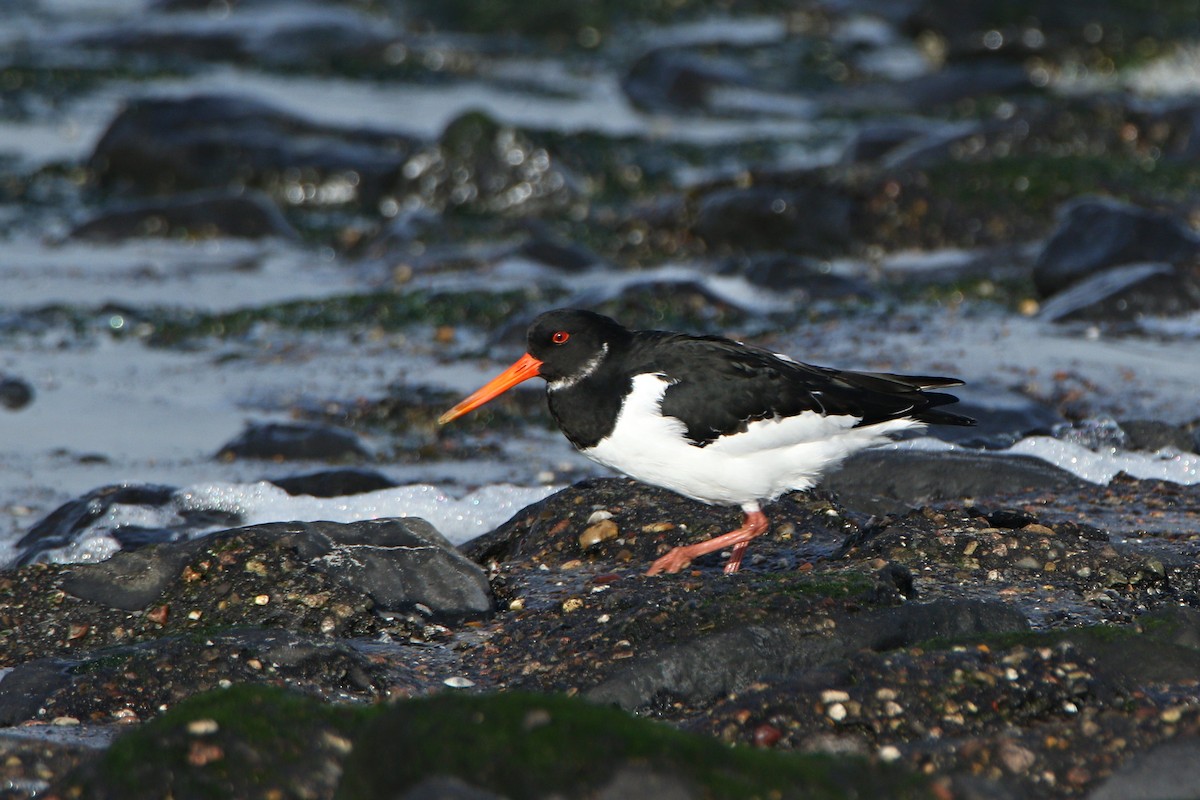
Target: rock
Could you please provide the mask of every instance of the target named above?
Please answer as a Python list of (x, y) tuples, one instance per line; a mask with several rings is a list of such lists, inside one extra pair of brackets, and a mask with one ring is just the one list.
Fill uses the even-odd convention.
[(417, 518), (372, 520), (350, 523), (318, 522), (270, 523), (215, 533), (195, 540), (120, 553), (104, 562), (74, 566), (63, 582), (64, 589), (79, 598), (130, 611), (143, 609), (155, 602), (178, 577), (181, 569), (201, 552), (233, 538), (257, 543), (259, 547), (290, 547), (308, 567), (369, 596), (381, 611), (407, 612), (422, 606), (429, 616), (440, 619), (459, 619), (488, 613), (492, 607), (489, 584), (481, 569), (464, 557), (428, 523)]
[(861, 452), (846, 460), (839, 471), (827, 475), (821, 486), (835, 493), (840, 503), (852, 510), (875, 515), (902, 512), (914, 507), (953, 498), (986, 496), (1017, 492), (1034, 487), (1047, 491), (1062, 490), (1083, 484), (1082, 480), (1065, 471), (1036, 458), (1019, 456), (997, 456), (967, 452), (943, 452), (874, 450)]
[(692, 231), (713, 249), (780, 250), (799, 255), (824, 256), (840, 255), (847, 251), (853, 240), (852, 222), (855, 202), (843, 191), (832, 185), (815, 183), (808, 186), (761, 186), (719, 189), (706, 195), (700, 200)]
[(1200, 800), (1200, 737), (1193, 735), (1167, 741), (1145, 752), (1136, 754), (1112, 775), (1086, 796), (1087, 800)]
[(683, 644), (663, 648), (647, 657), (638, 659), (584, 693), (589, 700), (632, 709), (645, 707), (665, 698), (677, 698), (689, 703), (701, 703), (726, 693), (737, 692), (772, 674), (797, 676), (843, 658), (863, 648), (875, 650), (892, 649), (931, 639), (986, 633), (1001, 633), (1026, 630), (1029, 624), (1017, 610), (999, 603), (943, 602), (910, 605), (859, 614), (838, 622), (832, 633), (805, 627), (796, 627), (781, 619), (764, 626), (752, 626), (703, 635)]
[(257, 239), (272, 236), (292, 240), (300, 238), (297, 233), (267, 196), (259, 192), (206, 192), (184, 194), (153, 202), (143, 202), (100, 214), (72, 230), (69, 237), (92, 241), (115, 241), (139, 237), (205, 238), (228, 237)]
[(1189, 263), (1200, 257), (1200, 237), (1172, 216), (1107, 198), (1081, 197), (1060, 208), (1058, 226), (1045, 245), (1035, 262), (1033, 276), (1035, 285), (1042, 297), (1049, 297), (1109, 267), (1146, 262), (1179, 265)]
[(298, 176), (316, 183), (344, 181), (346, 175), (356, 174), (356, 183), (345, 185), (350, 198), (370, 205), (397, 186), (403, 166), (415, 147), (415, 141), (398, 133), (334, 127), (312, 123), (261, 102), (235, 96), (214, 94), (172, 98), (145, 98), (132, 101), (113, 120), (97, 144), (88, 164), (102, 188), (147, 194), (241, 185), (281, 189)]
[(1194, 445), (1193, 437), (1190, 432), (1169, 423), (1155, 420), (1137, 419), (1133, 420), (1121, 420), (1118, 424), (1126, 436), (1126, 446), (1132, 450), (1155, 452), (1169, 447), (1182, 452), (1192, 452)]
[(818, 259), (779, 253), (752, 253), (745, 256), (728, 259), (718, 267), (718, 275), (740, 275), (750, 283), (773, 291), (788, 290), (801, 290), (809, 300), (820, 299), (846, 300), (853, 298), (872, 299), (878, 297), (878, 292), (865, 281), (832, 273), (828, 263)]
[(63, 505), (39, 521), (16, 542), (18, 553), (15, 563), (22, 565), (32, 563), (45, 557), (48, 551), (68, 546), (98, 520), (105, 516), (113, 505), (132, 505), (162, 508), (169, 505), (176, 491), (175, 487), (150, 484), (121, 484), (101, 487)]
[(34, 390), (28, 382), (18, 377), (0, 373), (0, 407), (10, 411), (15, 411), (23, 409), (31, 403), (34, 397)]
[(562, 212), (579, 202), (583, 194), (577, 178), (565, 168), (547, 144), (541, 143), (536, 135), (499, 122), (481, 111), (469, 111), (450, 121), (435, 143), (420, 150), (405, 165), (400, 206), (420, 204), (438, 211), (523, 216), (552, 210)]
[(41, 659), (20, 664), (0, 680), (0, 725), (11, 726), (38, 717), (47, 698), (69, 686), (72, 682), (71, 671), (75, 665), (64, 659)]
[(312, 423), (251, 423), (241, 434), (218, 451), (217, 458), (228, 460), (243, 458), (282, 460), (309, 460), (338, 461), (357, 460), (373, 457), (371, 451), (353, 432), (330, 426)]
[(324, 498), (346, 496), (384, 490), (396, 487), (397, 483), (385, 475), (373, 470), (349, 468), (342, 468), (280, 478), (269, 479), (271, 483), (281, 488), (292, 496), (305, 495)]
[(447, 775), (434, 776), (424, 779), (397, 796), (399, 800), (504, 800), (503, 796), (471, 785), (459, 778)]
[(621, 81), (621, 88), (634, 106), (646, 111), (695, 111), (707, 108), (712, 90), (721, 87), (747, 87), (751, 81), (751, 75), (744, 67), (729, 61), (721, 61), (674, 49), (665, 48), (647, 53), (636, 60)]
[(1043, 304), (1038, 315), (1042, 318), (1055, 322), (1082, 321), (1130, 321), (1146, 315), (1159, 316), (1183, 315), (1200, 307), (1200, 275), (1159, 263), (1141, 263), (1109, 268), (1085, 278), (1056, 294)]

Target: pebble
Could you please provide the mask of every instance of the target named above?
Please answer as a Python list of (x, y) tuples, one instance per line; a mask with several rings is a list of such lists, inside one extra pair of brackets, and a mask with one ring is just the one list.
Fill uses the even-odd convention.
[(458, 689), (465, 688), (470, 688), (475, 686), (475, 682), (463, 676), (454, 676), (444, 679), (443, 684), (449, 687)]
[(580, 547), (586, 549), (607, 540), (619, 537), (619, 529), (616, 523), (611, 519), (603, 519), (591, 525), (579, 536)]
[(569, 598), (562, 603), (562, 610), (567, 613), (571, 613), (583, 609), (584, 603), (582, 599), (572, 597), (574, 598)]
[(219, 725), (215, 720), (207, 718), (202, 718), (190, 721), (187, 725), (187, 730), (189, 734), (196, 735), (210, 735), (216, 733), (219, 729)]

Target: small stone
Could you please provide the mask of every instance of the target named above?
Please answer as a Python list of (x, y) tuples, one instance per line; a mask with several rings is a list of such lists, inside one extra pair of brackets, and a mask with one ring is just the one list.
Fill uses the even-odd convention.
[(849, 700), (850, 696), (847, 692), (840, 690), (826, 690), (821, 693), (821, 702), (826, 705), (834, 703), (843, 703)]
[(187, 725), (187, 730), (189, 734), (198, 736), (215, 734), (219, 729), (219, 725), (215, 720), (207, 718), (203, 718), (190, 721)]
[(562, 610), (567, 613), (572, 613), (581, 609), (584, 607), (584, 603), (581, 599), (572, 597), (565, 600), (562, 604)]
[(195, 767), (201, 767), (213, 762), (223, 759), (224, 755), (223, 750), (220, 746), (209, 743), (197, 741), (193, 741), (189, 749), (187, 760), (188, 764)]
[(199, 610), (193, 610), (188, 612), (187, 618), (192, 621), (199, 621), (202, 617), (202, 612)]
[(523, 610), (525, 606), (525, 601), (521, 598), (517, 598), (510, 601), (508, 606), (509, 610), (514, 611), (519, 611)]
[(1014, 742), (1008, 741), (1001, 743), (998, 752), (999, 760), (1011, 774), (1017, 775), (1026, 773), (1036, 763), (1036, 755), (1030, 750)]
[(753, 733), (753, 742), (755, 746), (765, 748), (774, 746), (782, 737), (782, 733), (776, 726), (765, 723), (756, 727)]
[(1163, 722), (1170, 724), (1178, 723), (1182, 717), (1182, 709), (1179, 707), (1171, 707), (1166, 709), (1161, 713), (1160, 718)]
[(897, 761), (902, 756), (900, 751), (895, 745), (885, 745), (878, 750), (878, 755), (881, 761), (888, 763)]
[(268, 571), (266, 565), (261, 561), (255, 559), (247, 561), (244, 566), (244, 571), (253, 574), (266, 577)]
[(590, 526), (602, 521), (612, 519), (612, 513), (606, 510), (600, 509), (592, 512), (585, 523)]
[(1031, 523), (1020, 529), (1024, 533), (1036, 535), (1051, 536), (1055, 535), (1055, 531), (1048, 527), (1039, 523)]
[(267, 594), (260, 594), (255, 596), (253, 601), (255, 605), (263, 606), (269, 604), (270, 600), (270, 596)]
[(90, 625), (81, 623), (69, 625), (67, 640), (75, 640), (85, 637), (90, 630)]
[(579, 543), (581, 548), (586, 549), (607, 540), (619, 537), (619, 529), (616, 523), (611, 519), (603, 519), (591, 525), (579, 536)]
[(825, 710), (828, 717), (836, 722), (845, 719), (847, 715), (847, 711), (845, 707), (842, 703), (834, 703)]
[(60, 716), (54, 718), (51, 723), (52, 725), (61, 727), (76, 726), (80, 725), (80, 720), (77, 718), (69, 716)]
[(475, 686), (475, 683), (466, 677), (458, 676), (455, 676), (444, 679), (443, 684), (449, 687), (458, 689), (465, 688), (469, 688)]
[(552, 720), (551, 714), (547, 710), (538, 708), (529, 710), (525, 715), (522, 722), (522, 726), (525, 731), (531, 731), (550, 724)]
[(165, 625), (169, 616), (169, 605), (163, 604), (152, 608), (146, 612), (147, 619), (159, 625)]

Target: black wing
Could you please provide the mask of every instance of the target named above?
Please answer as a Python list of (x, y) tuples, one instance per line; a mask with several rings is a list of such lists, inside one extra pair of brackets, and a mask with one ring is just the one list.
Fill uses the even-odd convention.
[(723, 338), (661, 333), (645, 333), (645, 359), (631, 358), (635, 372), (659, 371), (673, 382), (664, 395), (662, 413), (684, 421), (688, 439), (701, 447), (724, 435), (744, 431), (750, 422), (777, 417), (789, 417), (808, 411), (826, 415), (850, 416), (858, 419), (857, 425), (868, 425), (903, 416), (934, 424), (971, 425), (973, 419), (935, 409), (958, 400), (951, 394), (923, 391), (962, 384), (951, 378), (843, 371), (795, 362), (757, 348), (746, 346)]

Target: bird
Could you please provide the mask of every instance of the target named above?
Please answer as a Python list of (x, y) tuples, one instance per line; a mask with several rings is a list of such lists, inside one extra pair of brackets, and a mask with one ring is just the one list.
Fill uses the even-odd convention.
[(740, 506), (744, 521), (739, 528), (697, 543), (675, 547), (652, 563), (646, 574), (677, 573), (702, 555), (731, 548), (724, 573), (737, 573), (748, 544), (770, 528), (761, 506), (785, 493), (814, 487), (823, 474), (855, 452), (891, 441), (889, 435), (930, 425), (973, 425), (975, 420), (940, 408), (958, 401), (954, 395), (930, 390), (962, 385), (956, 378), (853, 371), (813, 365), (723, 337), (654, 330), (630, 330), (609, 317), (585, 309), (556, 309), (537, 316), (527, 330), (527, 352), (509, 367), (439, 417), (441, 426), (475, 409), (518, 384), (538, 376), (545, 380), (549, 411), (570, 443), (587, 457), (632, 478), (713, 505)]

